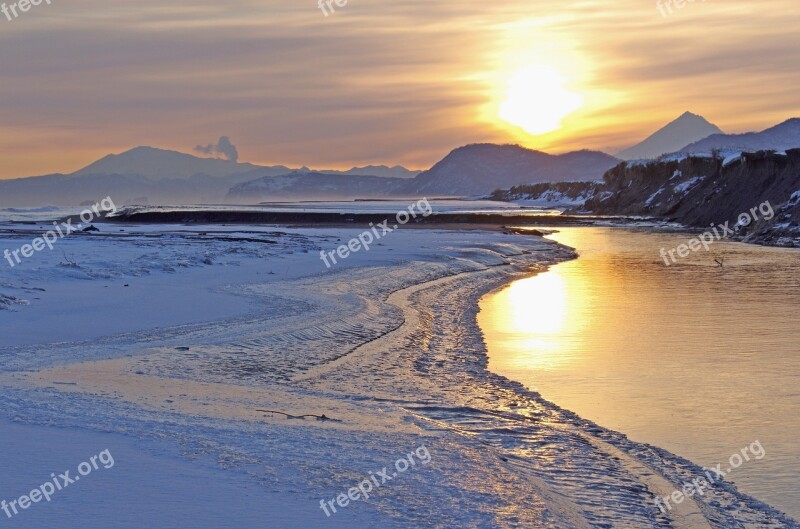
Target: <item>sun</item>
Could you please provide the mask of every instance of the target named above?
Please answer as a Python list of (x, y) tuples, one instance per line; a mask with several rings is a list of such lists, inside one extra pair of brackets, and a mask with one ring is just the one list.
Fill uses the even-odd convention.
[(509, 79), (505, 98), (499, 108), (498, 117), (503, 120), (522, 129), (532, 135), (541, 135), (560, 129), (565, 117), (581, 107), (582, 101), (581, 97), (564, 88), (565, 79), (551, 67), (532, 66), (521, 69)]

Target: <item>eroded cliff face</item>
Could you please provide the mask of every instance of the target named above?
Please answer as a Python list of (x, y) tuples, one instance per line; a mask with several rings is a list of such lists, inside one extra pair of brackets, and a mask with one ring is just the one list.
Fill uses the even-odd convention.
[(515, 186), (507, 190), (496, 190), (488, 197), (493, 200), (506, 201), (520, 201), (532, 205), (548, 208), (581, 208), (588, 199), (594, 197), (600, 188), (605, 185), (601, 182), (563, 182), (543, 183)]
[(730, 222), (734, 226), (745, 213), (758, 219), (737, 231), (736, 237), (748, 241), (784, 246), (800, 246), (800, 148), (780, 153), (764, 151), (727, 156), (676, 156), (650, 162), (630, 162), (621, 164), (605, 173), (603, 186), (579, 208), (597, 214), (650, 216), (699, 228)]

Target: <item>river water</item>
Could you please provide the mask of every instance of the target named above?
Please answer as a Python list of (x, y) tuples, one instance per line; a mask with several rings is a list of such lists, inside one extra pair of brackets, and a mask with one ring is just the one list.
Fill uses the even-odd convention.
[[(725, 477), (741, 489), (800, 520), (800, 264), (800, 251), (722, 242), (667, 267), (659, 254), (659, 248), (672, 249), (685, 242), (691, 235), (595, 227), (587, 228), (562, 228), (550, 238), (578, 250), (580, 258), (552, 267), (548, 272), (515, 282), (481, 299), (478, 321), (487, 339), (491, 370), (529, 386), (549, 400), (603, 426), (625, 433), (633, 440), (654, 444), (702, 465), (729, 470), (731, 456), (758, 440), (767, 455), (744, 462)], [(721, 268), (714, 260), (725, 258)]]

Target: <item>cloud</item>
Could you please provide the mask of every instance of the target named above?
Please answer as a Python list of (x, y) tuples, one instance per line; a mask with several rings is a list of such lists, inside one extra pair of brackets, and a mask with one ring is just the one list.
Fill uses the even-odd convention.
[[(404, 0), (400, 2), (358, 0), (326, 18), (314, 3), (279, 0), (158, 0), (84, 0), (56, 4), (3, 26), (0, 32), (0, 159), (0, 178), (76, 170), (105, 154), (144, 144), (179, 150), (224, 131), (238, 140), (235, 149), (214, 141), (197, 152), (230, 159), (238, 149), (252, 163), (341, 167), (383, 163), (430, 166), (455, 147), (476, 141), (515, 142), (550, 151), (584, 148), (620, 149), (636, 143), (689, 107), (732, 133), (764, 128), (797, 114), (800, 104), (797, 34), (800, 5), (796, 0), (694, 2), (664, 19), (653, 1), (531, 0)], [(542, 62), (563, 68), (571, 90), (585, 98), (586, 105), (567, 121), (563, 130), (546, 137), (529, 137), (500, 123), (494, 106), (514, 72)]]
[(216, 155), (218, 154), (224, 156), (226, 159), (235, 163), (238, 162), (239, 156), (238, 150), (235, 145), (233, 145), (227, 136), (222, 136), (216, 144), (198, 145), (193, 149), (197, 152), (209, 156)]

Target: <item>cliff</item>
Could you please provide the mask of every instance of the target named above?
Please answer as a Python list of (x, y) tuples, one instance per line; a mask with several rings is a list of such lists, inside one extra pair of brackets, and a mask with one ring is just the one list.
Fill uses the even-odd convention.
[[(728, 220), (733, 227), (744, 212), (759, 219), (747, 226), (740, 225), (736, 237), (748, 241), (787, 246), (800, 246), (800, 149), (791, 149), (785, 152), (762, 151), (753, 153), (736, 153), (724, 158), (720, 155), (706, 156), (670, 156), (651, 162), (630, 162), (621, 164), (605, 173), (601, 192), (586, 201), (582, 208), (596, 214), (623, 215), (643, 215), (681, 223), (690, 227), (706, 228), (712, 224), (723, 224)], [(756, 215), (753, 209), (763, 205), (763, 211)]]

